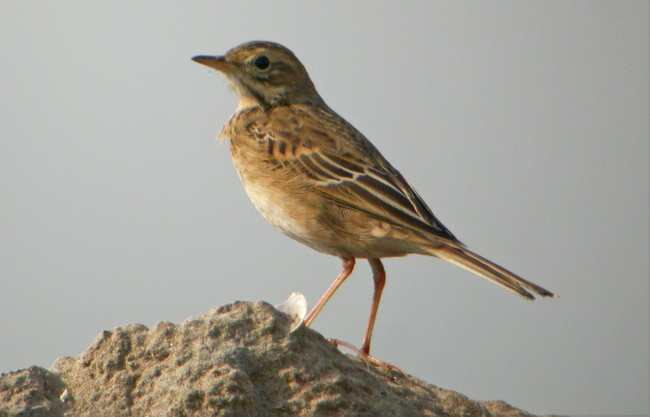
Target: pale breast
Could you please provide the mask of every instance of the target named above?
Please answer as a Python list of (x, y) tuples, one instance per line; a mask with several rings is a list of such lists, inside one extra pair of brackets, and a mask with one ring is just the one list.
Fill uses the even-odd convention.
[(246, 192), (252, 202), (261, 215), (275, 227), (284, 233), (293, 237), (306, 236), (309, 232), (305, 223), (308, 223), (302, 214), (302, 210), (290, 203), (291, 195), (283, 195), (263, 184), (256, 183), (255, 181), (246, 180), (240, 175)]

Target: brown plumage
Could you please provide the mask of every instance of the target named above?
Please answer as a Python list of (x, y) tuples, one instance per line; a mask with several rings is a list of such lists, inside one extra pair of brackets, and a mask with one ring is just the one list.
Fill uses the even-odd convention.
[(290, 237), (318, 251), (337, 256), (343, 260), (343, 270), (305, 319), (307, 326), (311, 323), (334, 292), (352, 272), (356, 258), (368, 259), (372, 268), (375, 287), (370, 315), (361, 349), (362, 354), (368, 355), (374, 322), (386, 275), (380, 258), (420, 254), (441, 258), (477, 274), (527, 299), (535, 299), (531, 292), (553, 298), (553, 293), (518, 276), (467, 249), (435, 216), (406, 180), (359, 131), (328, 107), (317, 92), (304, 67), (290, 50), (276, 43), (255, 41), (231, 49), (225, 56), (196, 56), (193, 60), (223, 72), (239, 100), (239, 107), (220, 132), (222, 138), (230, 140), (233, 161), (248, 195), (258, 210), (271, 224)]

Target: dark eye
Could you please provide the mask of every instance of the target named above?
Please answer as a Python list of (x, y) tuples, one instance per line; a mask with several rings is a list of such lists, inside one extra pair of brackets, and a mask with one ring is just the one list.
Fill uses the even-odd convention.
[(266, 70), (270, 65), (270, 60), (265, 56), (260, 56), (255, 59), (254, 64), (257, 69), (262, 70)]

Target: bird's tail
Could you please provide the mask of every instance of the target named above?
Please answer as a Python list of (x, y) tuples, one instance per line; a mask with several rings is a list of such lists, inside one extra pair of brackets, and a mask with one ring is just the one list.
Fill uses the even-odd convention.
[(556, 297), (553, 293), (533, 283), (528, 281), (484, 258), (460, 245), (449, 245), (445, 244), (431, 249), (429, 254), (438, 257), (464, 268), (528, 299), (532, 300), (536, 298), (528, 291), (531, 291), (543, 297)]

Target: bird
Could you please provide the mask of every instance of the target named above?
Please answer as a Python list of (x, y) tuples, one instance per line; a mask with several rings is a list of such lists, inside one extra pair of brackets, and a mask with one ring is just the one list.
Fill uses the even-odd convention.
[(328, 106), (318, 93), (305, 67), (291, 50), (277, 43), (265, 41), (251, 41), (232, 48), (224, 55), (198, 55), (191, 60), (221, 72), (238, 98), (238, 107), (217, 135), (222, 140), (229, 140), (233, 163), (249, 198), (263, 217), (282, 233), (319, 252), (339, 257), (344, 268), (303, 320), (309, 327), (327, 302), (353, 271), (357, 259), (367, 259), (372, 270), (374, 287), (369, 314), (359, 354), (370, 357), (370, 347), (376, 316), (387, 275), (380, 259), (417, 254), (443, 259), (485, 278), (528, 300), (536, 299), (531, 292), (543, 297), (556, 297), (553, 293), (517, 275), (471, 251), (462, 243), (437, 219), (424, 201), (399, 171), (393, 167), (365, 136)]

